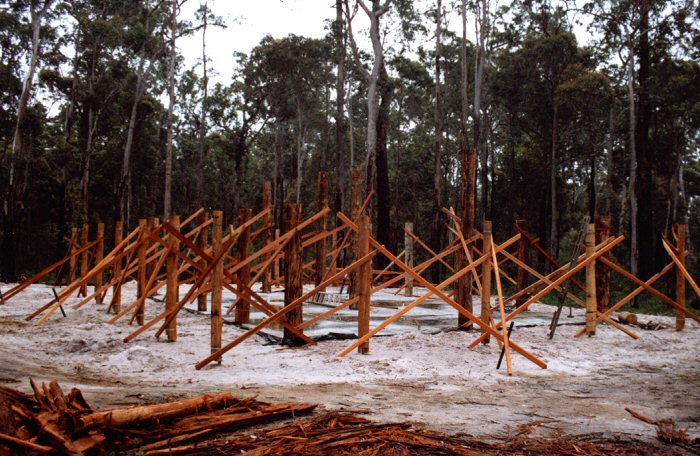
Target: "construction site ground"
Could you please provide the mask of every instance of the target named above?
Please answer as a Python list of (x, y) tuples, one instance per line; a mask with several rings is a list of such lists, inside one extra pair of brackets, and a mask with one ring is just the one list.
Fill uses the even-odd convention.
[[(221, 365), (212, 364), (199, 371), (193, 365), (210, 353), (210, 316), (191, 307), (178, 315), (178, 342), (157, 341), (154, 328), (128, 344), (121, 340), (138, 327), (128, 325), (129, 316), (111, 326), (105, 305), (89, 304), (76, 311), (71, 307), (81, 299), (71, 298), (65, 306), (66, 318), (59, 311), (41, 327), (24, 319), (52, 298), (51, 288), (35, 284), (0, 308), (0, 384), (29, 392), (29, 377), (42, 381), (56, 379), (66, 388), (78, 385), (90, 403), (101, 409), (231, 390), (238, 397), (255, 396), (264, 401), (315, 403), (328, 410), (368, 409), (370, 418), (382, 421), (414, 421), (441, 432), (488, 436), (531, 421), (554, 420), (546, 425), (568, 434), (600, 434), (609, 438), (654, 439), (655, 429), (627, 414), (626, 406), (653, 418), (672, 418), (680, 428), (687, 428), (691, 439), (700, 437), (700, 325), (688, 319), (685, 331), (676, 332), (672, 317), (639, 315), (640, 322), (656, 321), (661, 328), (653, 331), (632, 327), (641, 337), (636, 341), (609, 325), (600, 325), (594, 337), (573, 338), (583, 320), (583, 310), (574, 309), (574, 318), (567, 318), (567, 308), (553, 341), (546, 336), (553, 307), (536, 304), (520, 317), (511, 338), (549, 364), (544, 370), (514, 352), (512, 377), (496, 367), (500, 349), (495, 339), (470, 351), (467, 347), (479, 331), (447, 331), (456, 324), (456, 312), (440, 301), (429, 300), (427, 305), (416, 309), (372, 340), (370, 354), (336, 357), (353, 340), (328, 340), (309, 347), (292, 349), (273, 344), (269, 338), (255, 336), (226, 354)], [(372, 327), (411, 300), (386, 291), (373, 296)], [(312, 335), (332, 333), (349, 334), (356, 332), (352, 309), (308, 331)], [(163, 311), (162, 295), (148, 301), (147, 318)], [(233, 324), (224, 324), (224, 344), (245, 331)], [(132, 303), (136, 291), (132, 282), (123, 288), (124, 304)], [(264, 296), (273, 304), (282, 305), (280, 291)], [(329, 309), (324, 305), (304, 307), (308, 315)], [(234, 296), (225, 294), (225, 304), (231, 304)], [(274, 327), (268, 334), (280, 335)], [(416, 296), (426, 291), (417, 287)], [(0, 284), (6, 290), (11, 284)]]

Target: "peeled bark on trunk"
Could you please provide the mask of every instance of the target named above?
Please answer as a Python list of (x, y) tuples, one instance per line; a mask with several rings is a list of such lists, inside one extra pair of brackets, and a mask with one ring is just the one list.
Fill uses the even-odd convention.
[(334, 203), (334, 207), (336, 212), (343, 210), (343, 201), (347, 184), (347, 167), (345, 163), (345, 137), (346, 133), (345, 118), (345, 94), (346, 72), (345, 68), (346, 56), (346, 42), (345, 29), (343, 21), (343, 4), (342, 0), (336, 0), (336, 23), (338, 62), (336, 93), (336, 171)]
[[(376, 161), (377, 215), (377, 241), (391, 249), (391, 194), (389, 177), (387, 139), (390, 119), (389, 118), (393, 94), (393, 87), (384, 65), (381, 67), (379, 89), (381, 97), (377, 127), (377, 136), (378, 140), (376, 152)], [(376, 259), (378, 269), (384, 269), (390, 261), (385, 256), (381, 255)]]
[[(3, 233), (1, 274), (4, 280), (13, 282), (16, 278), (16, 241), (15, 237), (19, 226), (19, 220), (22, 216), (25, 186), (16, 186), (17, 181), (26, 179), (27, 171), (17, 169), (17, 161), (24, 157), (24, 125), (28, 112), (28, 106), (34, 79), (38, 65), (41, 41), (41, 23), (55, 0), (45, 0), (41, 9), (37, 10), (34, 2), (29, 2), (30, 8), (32, 33), (31, 52), (28, 70), (23, 81), (21, 94), (18, 105), (17, 116), (12, 143), (8, 156), (9, 168), (8, 184), (5, 198), (3, 202)], [(25, 175), (20, 175), (20, 171)]]
[(166, 146), (165, 169), (165, 180), (164, 199), (163, 216), (165, 220), (169, 219), (172, 209), (172, 177), (173, 155), (173, 128), (174, 116), (175, 94), (175, 76), (176, 54), (177, 10), (178, 2), (173, 0), (171, 16), (171, 45), (168, 72), (168, 88), (169, 102), (167, 114), (167, 135)]
[[(441, 34), (441, 18), (442, 0), (437, 0), (436, 9), (436, 36), (435, 59), (435, 93), (434, 116), (434, 133), (435, 135), (433, 144), (434, 154), (433, 197), (431, 236), (431, 248), (436, 252), (440, 252), (440, 235), (442, 231), (441, 222), (441, 208), (442, 204), (441, 191), (442, 174), (441, 169), (442, 137), (441, 86), (441, 55), (442, 51)], [(433, 282), (439, 282), (440, 267), (435, 267), (431, 269), (433, 272)]]
[[(197, 183), (197, 207), (203, 206), (204, 202), (204, 188), (205, 172), (206, 150), (206, 137), (207, 133), (206, 118), (208, 107), (208, 73), (206, 47), (206, 34), (208, 23), (208, 4), (205, 0), (204, 7), (202, 29), (202, 62), (203, 68), (202, 87), (203, 93), (201, 111), (200, 115), (199, 136)], [(240, 188), (240, 182), (237, 182), (238, 188)], [(234, 208), (237, 212), (238, 207)]]
[(554, 257), (558, 257), (558, 213), (557, 190), (558, 156), (558, 105), (555, 99), (554, 101), (552, 121), (552, 132), (550, 158), (550, 236), (549, 251)]

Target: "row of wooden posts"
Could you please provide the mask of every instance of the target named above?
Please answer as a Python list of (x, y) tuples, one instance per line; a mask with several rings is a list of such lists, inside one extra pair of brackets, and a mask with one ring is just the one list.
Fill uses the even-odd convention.
[[(225, 353), (276, 321), (283, 326), (283, 342), (290, 345), (315, 344), (303, 329), (352, 306), (358, 310), (358, 340), (338, 355), (343, 356), (354, 350), (367, 354), (370, 338), (431, 297), (437, 297), (456, 309), (461, 327), (479, 326), (481, 332), (469, 348), (494, 338), (505, 351), (508, 373), (512, 373), (511, 348), (543, 369), (547, 364), (512, 340), (506, 325), (531, 305), (555, 290), (586, 310), (586, 325), (576, 336), (595, 334), (597, 324), (605, 322), (636, 339), (640, 336), (611, 318), (611, 314), (646, 291), (677, 309), (677, 329), (682, 331), (686, 315), (700, 323), (700, 319), (685, 306), (685, 281), (700, 295), (698, 286), (685, 268), (685, 227), (680, 224), (674, 232), (676, 244), (663, 240), (672, 262), (648, 281), (642, 281), (611, 260), (610, 251), (625, 238), (609, 236), (609, 219), (600, 219), (587, 227), (584, 253), (572, 263), (562, 265), (528, 233), (523, 220), (516, 223), (516, 235), (499, 245), (493, 239), (490, 221), (485, 223), (482, 232), (463, 233), (460, 219), (452, 209), (444, 210), (450, 222), (446, 224), (454, 239), (442, 252), (434, 252), (417, 236), (411, 223), (406, 223), (404, 249), (396, 256), (372, 237), (371, 222), (365, 211), (373, 195), (362, 200), (361, 172), (352, 170), (352, 215), (338, 214), (337, 228), (328, 230), (328, 179), (324, 172), (319, 175), (318, 211), (304, 221), (300, 205), (286, 204), (282, 232), (273, 225), (271, 188), (268, 182), (263, 189), (263, 210), (254, 215), (250, 209), (240, 209), (237, 226), (224, 227), (222, 211), (213, 211), (211, 217), (202, 209), (182, 220), (176, 215), (162, 222), (156, 218), (139, 220), (139, 226), (125, 236), (121, 221), (116, 223), (113, 250), (104, 253), (104, 224), (97, 225), (97, 238), (90, 242), (87, 224), (80, 233), (74, 228), (65, 258), (0, 296), (3, 303), (57, 269), (69, 264), (69, 281), (51, 300), (26, 318), (43, 324), (75, 294), (84, 298), (73, 307), (79, 308), (92, 301), (102, 304), (110, 287), (113, 293), (106, 311), (115, 314), (108, 322), (115, 323), (131, 313), (130, 322), (140, 326), (123, 340), (127, 343), (159, 324), (155, 336), (177, 341), (177, 316), (184, 306), (197, 300), (197, 310), (211, 314), (211, 354), (195, 365), (199, 369), (212, 362), (220, 362)], [(370, 331), (371, 295), (398, 284), (406, 296), (413, 296), (414, 284), (428, 290)], [(349, 278), (349, 299), (313, 318), (304, 321), (303, 304), (330, 285), (340, 283)], [(266, 318), (228, 344), (223, 342), (223, 289), (233, 292), (237, 298), (227, 309), (237, 323), (249, 323), (251, 306), (264, 314)], [(609, 288), (611, 270), (619, 273), (637, 285), (635, 291), (611, 306)], [(447, 290), (465, 279), (482, 300), (480, 315), (475, 315), (468, 298)], [(677, 281), (675, 301), (654, 288), (651, 284), (676, 267)], [(546, 276), (528, 265), (528, 251), (534, 248), (556, 268)], [(278, 308), (251, 288), (261, 281), (263, 294), (271, 291), (273, 286), (284, 286), (284, 307)], [(165, 286), (165, 309), (147, 319), (146, 300), (160, 291)], [(439, 263), (452, 274), (438, 285), (425, 279), (425, 270)], [(122, 303), (122, 285), (132, 278), (137, 282), (137, 299), (125, 307)], [(391, 263), (383, 270), (372, 270), (372, 258), (383, 254)], [(569, 279), (587, 294), (584, 301), (563, 286)], [(503, 281), (510, 281), (518, 289), (512, 296), (503, 297)], [(426, 251), (428, 259), (415, 266), (415, 245)], [(451, 265), (446, 258), (459, 252), (465, 263)], [(304, 248), (313, 248), (314, 261), (304, 264)], [(340, 252), (352, 251), (350, 264), (339, 263)], [(518, 268), (514, 279), (503, 268), (508, 261)], [(497, 305), (491, 308), (492, 278), (497, 292)], [(585, 285), (573, 277), (585, 268)], [(180, 298), (180, 285), (191, 284), (184, 298)], [(302, 284), (313, 281), (316, 287), (305, 293)], [(506, 303), (515, 302), (515, 310), (507, 314)], [(496, 323), (491, 313), (498, 312), (501, 320)], [(94, 292), (88, 296), (88, 284), (94, 285)], [(528, 284), (528, 275), (536, 279)]]

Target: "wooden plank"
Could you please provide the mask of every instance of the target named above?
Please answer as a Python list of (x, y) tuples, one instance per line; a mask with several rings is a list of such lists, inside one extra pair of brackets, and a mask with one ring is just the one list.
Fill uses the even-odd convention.
[[(492, 242), (490, 246), (492, 264), (494, 268), (494, 274), (496, 281), (501, 321), (505, 321), (506, 318), (505, 305), (503, 298), (502, 286), (500, 278), (500, 270), (496, 253), (496, 249), (494, 247)], [(508, 375), (512, 375), (512, 364), (510, 350), (509, 335), (508, 330), (506, 325), (502, 325), (503, 339), (503, 343), (506, 360), (507, 370)], [(484, 237), (487, 237), (486, 226), (484, 228)], [(489, 232), (491, 227), (489, 225)]]
[[(397, 265), (412, 275), (417, 282), (429, 289), (431, 291), (405, 307), (370, 331), (367, 335), (357, 341), (337, 356), (345, 356), (359, 345), (383, 329), (429, 297), (434, 294), (470, 319), (476, 324), (485, 326), (491, 335), (502, 341), (502, 335), (494, 329), (487, 325), (477, 316), (463, 308), (441, 290), (482, 263), (487, 258), (486, 254), (477, 260), (437, 286), (432, 284), (402, 262), (374, 239), (370, 238), (371, 245), (382, 254), (395, 261)], [(543, 369), (547, 367), (545, 363), (517, 344), (512, 342), (511, 347), (528, 359)], [(521, 235), (517, 235), (498, 246), (497, 250), (505, 249), (517, 241)], [(338, 216), (356, 232), (359, 228), (343, 214), (338, 212)]]
[[(178, 265), (177, 256), (172, 253), (168, 253), (167, 257), (166, 304), (166, 311), (171, 311), (177, 304), (179, 297), (178, 274)], [(167, 341), (177, 341), (177, 320), (173, 319), (166, 329)], [(178, 239), (171, 236), (169, 252), (179, 251), (180, 247), (180, 243)], [(180, 218), (177, 214), (170, 217), (170, 224), (177, 229), (180, 227)], [(156, 266), (153, 273), (158, 274), (159, 268)]]
[[(221, 261), (225, 253), (222, 244), (222, 235), (223, 211), (214, 211), (213, 214), (214, 221), (212, 233), (212, 250), (220, 260), (214, 264), (212, 280), (211, 315), (211, 341), (210, 345), (211, 353), (214, 353), (220, 350), (222, 342), (222, 329), (223, 325), (222, 308), (223, 261)], [(219, 364), (221, 364), (221, 357), (214, 359)], [(199, 278), (206, 277), (203, 272)]]
[[(413, 226), (413, 222), (406, 222), (404, 229), (405, 236), (404, 241), (404, 250), (406, 254), (405, 262), (409, 267), (413, 268), (414, 262), (414, 237), (412, 236)], [(409, 275), (407, 275), (404, 284), (404, 295), (408, 297), (413, 297), (413, 278)], [(437, 258), (437, 255), (433, 255), (434, 258)]]
[[(596, 327), (595, 317), (597, 316), (596, 285), (596, 259), (588, 263), (586, 267), (586, 333), (589, 337), (595, 335)], [(585, 238), (586, 258), (591, 258), (595, 253), (595, 224), (588, 224)]]
[[(372, 266), (370, 262), (366, 262), (359, 268), (359, 272), (357, 276), (359, 281), (358, 286), (358, 337), (363, 337), (369, 332), (371, 315), (371, 293), (370, 291), (372, 278), (371, 271)], [(360, 228), (358, 240), (358, 253), (361, 258), (368, 254), (370, 249), (369, 240), (371, 233), (370, 218), (366, 215), (360, 216)], [(369, 339), (358, 346), (358, 352), (362, 354), (367, 354), (370, 348), (369, 343)]]
[(217, 358), (221, 356), (233, 348), (254, 335), (265, 327), (281, 318), (297, 306), (301, 306), (304, 302), (324, 287), (342, 277), (372, 258), (377, 252), (373, 251), (366, 256), (358, 260), (346, 268), (339, 271), (335, 275), (328, 278), (321, 284), (284, 307), (277, 312), (220, 349), (220, 350), (203, 359), (194, 366), (199, 370)]
[[(496, 326), (497, 330), (504, 324), (511, 320), (528, 308), (532, 303), (536, 302), (556, 288), (560, 284), (569, 279), (582, 269), (585, 268), (588, 263), (593, 261), (620, 243), (624, 240), (624, 236), (619, 236), (611, 241), (601, 248), (597, 250), (593, 256), (586, 258), (582, 261), (555, 280), (549, 285), (532, 296), (520, 307), (517, 308), (507, 316), (506, 321), (499, 322)], [(481, 342), (483, 336), (480, 336), (470, 344), (468, 348), (472, 349)], [(568, 268), (568, 265), (563, 266)]]
[[(303, 285), (302, 274), (303, 264), (301, 240), (301, 235), (297, 227), (299, 226), (301, 218), (301, 205), (297, 204), (287, 204), (285, 207), (285, 218), (284, 216), (285, 230), (288, 233), (294, 233), (291, 239), (287, 244), (285, 248), (284, 271), (285, 269), (285, 286), (284, 299), (285, 307), (289, 306), (303, 295)], [(295, 326), (299, 324), (303, 321), (303, 306), (295, 306), (288, 312), (287, 320), (291, 325)], [(284, 345), (296, 346), (304, 344), (297, 336), (285, 328), (282, 341)]]
[[(491, 252), (493, 243), (492, 236), (492, 221), (485, 220), (483, 223), (482, 237), (483, 249), (482, 249), (486, 259), (482, 265), (481, 284), (481, 302), (480, 319), (488, 325), (491, 325), (493, 321), (490, 301), (492, 290), (491, 278), (492, 272)], [(480, 330), (483, 337), (482, 344), (489, 344), (489, 338), (485, 327), (481, 327)]]

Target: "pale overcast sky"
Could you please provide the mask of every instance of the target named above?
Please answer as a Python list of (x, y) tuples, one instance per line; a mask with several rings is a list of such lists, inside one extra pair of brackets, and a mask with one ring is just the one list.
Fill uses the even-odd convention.
[[(232, 55), (235, 51), (248, 53), (267, 33), (278, 38), (293, 34), (319, 38), (325, 35), (325, 20), (335, 17), (334, 0), (209, 0), (209, 6), (215, 15), (222, 17), (227, 25), (226, 29), (210, 27), (207, 32), (207, 52), (211, 61), (211, 67), (220, 74), (216, 81), (229, 82), (234, 62)], [(201, 32), (178, 41), (178, 46), (186, 59), (186, 66), (190, 67), (201, 61)], [(195, 13), (204, 0), (189, 0), (183, 7), (181, 18), (194, 21)]]

